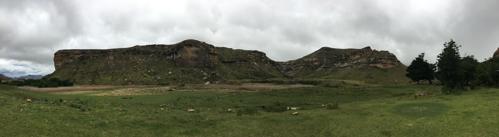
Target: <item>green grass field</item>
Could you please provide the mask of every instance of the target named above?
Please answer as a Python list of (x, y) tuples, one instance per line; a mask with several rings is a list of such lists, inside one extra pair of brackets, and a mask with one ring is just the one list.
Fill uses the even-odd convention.
[[(220, 92), (215, 90), (197, 91), (177, 91), (159, 92), (153, 95), (117, 96), (95, 96), (88, 94), (70, 94), (66, 95), (32, 92), (8, 86), (0, 86), (0, 136), (12, 137), (17, 136), (129, 136), (151, 137), (162, 136), (181, 137), (185, 136), (208, 137), (322, 137), (349, 136), (358, 137), (429, 137), (433, 136), (456, 137), (492, 137), (499, 136), (499, 89), (484, 88), (465, 92), (459, 95), (442, 95), (439, 91), (440, 87), (434, 86), (422, 86), (407, 85), (403, 86), (363, 86), (331, 87), (308, 87), (288, 89), (275, 89), (271, 91), (251, 92)], [(432, 95), (415, 99), (413, 95), (419, 91), (433, 93)], [(287, 110), (287, 107), (298, 107), (298, 110)], [(194, 109), (196, 112), (188, 112), (187, 109)], [(331, 106), (337, 103), (339, 108)]]

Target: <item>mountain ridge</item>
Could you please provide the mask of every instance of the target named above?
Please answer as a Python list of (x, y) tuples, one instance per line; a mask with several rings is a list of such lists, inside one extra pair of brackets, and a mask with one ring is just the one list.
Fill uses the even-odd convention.
[[(348, 77), (333, 77), (340, 72), (351, 69), (360, 69), (380, 71), (387, 71), (394, 68), (406, 68), (395, 56), (387, 51), (381, 51), (373, 50), (369, 47), (361, 49), (339, 49), (324, 47), (310, 54), (298, 59), (285, 62), (278, 62), (271, 59), (263, 52), (255, 50), (234, 49), (225, 47), (217, 47), (199, 40), (188, 39), (172, 45), (161, 44), (143, 45), (126, 48), (96, 50), (92, 49), (62, 50), (57, 51), (54, 56), (54, 64), (57, 71), (46, 77), (52, 77), (71, 80), (79, 84), (158, 84), (215, 82), (226, 80), (252, 80), (292, 78), (346, 78)], [(404, 74), (397, 73), (396, 77), (401, 79), (405, 78)], [(348, 75), (355, 75), (356, 71), (348, 72)], [(362, 76), (358, 79), (369, 78), (368, 76)], [(387, 72), (382, 75), (392, 75)], [(320, 77), (315, 75), (323, 75)]]

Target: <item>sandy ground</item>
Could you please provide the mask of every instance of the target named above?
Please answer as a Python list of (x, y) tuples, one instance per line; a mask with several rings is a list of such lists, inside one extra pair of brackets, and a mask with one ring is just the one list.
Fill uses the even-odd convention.
[(168, 92), (175, 91), (208, 91), (231, 92), (251, 92), (270, 91), (276, 89), (285, 89), (294, 88), (309, 87), (313, 87), (313, 85), (294, 84), (286, 85), (263, 83), (246, 83), (242, 84), (233, 85), (227, 84), (211, 84), (207, 85), (199, 84), (191, 84), (180, 87), (178, 86), (141, 86), (137, 85), (129, 86), (121, 86), (99, 85), (85, 85), (70, 87), (47, 88), (25, 87), (20, 88), (36, 92), (42, 92), (58, 94), (85, 94), (99, 96), (122, 96), (143, 95), (147, 95), (164, 94)]

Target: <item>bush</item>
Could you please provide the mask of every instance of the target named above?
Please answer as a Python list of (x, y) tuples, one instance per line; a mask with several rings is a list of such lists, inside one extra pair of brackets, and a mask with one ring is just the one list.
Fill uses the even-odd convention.
[(262, 106), (262, 109), (267, 112), (282, 112), (287, 111), (287, 106), (281, 103), (277, 102), (271, 105)]
[(89, 108), (88, 103), (87, 101), (83, 101), (78, 99), (79, 100), (74, 101), (69, 104), (69, 108), (70, 107), (78, 109), (83, 112), (88, 111), (90, 111), (90, 106)]
[(424, 59), (425, 54), (423, 53), (421, 53), (417, 58), (413, 60), (406, 70), (407, 72), (406, 76), (419, 84), (421, 80), (426, 80), (430, 83), (428, 84), (432, 84), (432, 80), (434, 79), (435, 67), (433, 64), (428, 63), (428, 61)]

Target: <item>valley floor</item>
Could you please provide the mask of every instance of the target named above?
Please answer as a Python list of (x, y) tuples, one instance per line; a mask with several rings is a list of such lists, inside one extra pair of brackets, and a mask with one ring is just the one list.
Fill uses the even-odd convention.
[[(459, 95), (441, 95), (437, 86), (418, 86), (414, 85), (392, 86), (320, 86), (298, 85), (287, 86), (279, 85), (243, 85), (235, 86), (225, 85), (173, 87), (138, 86), (128, 87), (114, 87), (67, 89), (48, 89), (40, 90), (29, 88), (19, 88), (0, 85), (0, 136), (120, 136), (134, 136), (147, 137), (163, 136), (180, 137), (184, 136), (209, 137), (229, 136), (234, 137), (296, 137), (320, 136), (329, 137), (333, 136), (358, 137), (423, 137), (433, 136), (456, 137), (490, 137), (499, 136), (499, 89), (484, 88), (464, 92)], [(431, 93), (426, 96), (415, 97), (414, 93)]]

